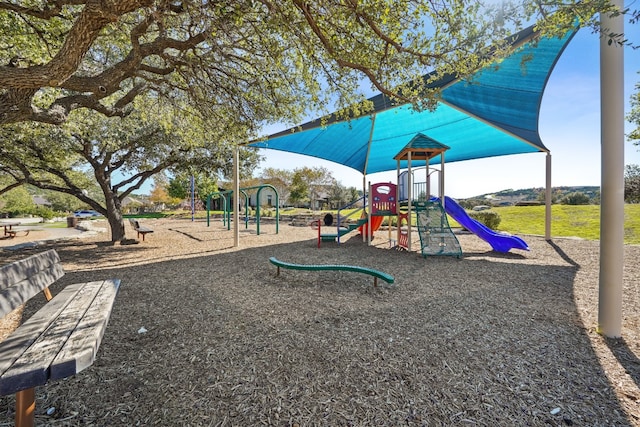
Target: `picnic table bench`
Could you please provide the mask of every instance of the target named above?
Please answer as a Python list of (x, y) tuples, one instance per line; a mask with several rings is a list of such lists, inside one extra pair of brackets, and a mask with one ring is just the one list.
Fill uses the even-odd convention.
[(53, 298), (48, 287), (65, 274), (56, 250), (49, 250), (13, 263), (0, 267), (0, 316), (5, 316), (24, 304), (41, 291), (47, 301), (41, 308), (0, 343), (0, 396), (16, 393), (15, 425), (19, 427), (33, 426), (35, 413), (35, 388), (51, 380), (57, 380), (74, 375), (93, 364), (107, 324), (120, 283), (117, 279), (104, 280), (68, 285)]
[(379, 278), (391, 284), (394, 284), (394, 277), (391, 275), (375, 269), (360, 266), (336, 264), (295, 264), (281, 261), (274, 257), (269, 258), (270, 263), (277, 267), (277, 277), (280, 273), (280, 268), (283, 268), (297, 270), (318, 271), (325, 270), (334, 270), (355, 272), (365, 274), (374, 277), (374, 286), (377, 286), (377, 279)]
[(138, 239), (142, 234), (142, 238), (143, 242), (145, 239), (145, 235), (149, 233), (153, 233), (155, 231), (152, 229), (147, 227), (141, 226), (138, 220), (131, 218), (130, 217), (129, 221), (132, 226), (137, 233), (137, 235)]
[(20, 225), (20, 222), (12, 221), (14, 222), (6, 222), (2, 221), (1, 223), (0, 221), (0, 225), (4, 227), (4, 236), (11, 235), (12, 230), (13, 226), (17, 226)]

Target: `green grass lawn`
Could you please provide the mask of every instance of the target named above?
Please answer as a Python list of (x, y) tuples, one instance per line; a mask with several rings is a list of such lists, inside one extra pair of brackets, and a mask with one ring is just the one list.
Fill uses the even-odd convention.
[[(598, 240), (600, 236), (600, 205), (573, 206), (569, 205), (552, 205), (551, 214), (551, 237), (578, 237), (591, 240)], [(493, 208), (501, 217), (499, 230), (514, 234), (522, 234), (545, 235), (545, 206), (525, 206), (519, 207), (512, 206)], [(640, 204), (625, 204), (624, 236), (625, 244), (640, 244)]]

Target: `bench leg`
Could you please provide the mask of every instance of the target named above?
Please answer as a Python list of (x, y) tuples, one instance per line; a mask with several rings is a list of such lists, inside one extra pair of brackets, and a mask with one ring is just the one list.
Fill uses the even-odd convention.
[(15, 427), (34, 427), (35, 403), (35, 388), (31, 388), (29, 389), (23, 390), (16, 393), (16, 404)]
[(47, 287), (48, 288), (44, 288), (42, 292), (45, 297), (48, 303), (53, 298), (51, 292), (49, 288)]

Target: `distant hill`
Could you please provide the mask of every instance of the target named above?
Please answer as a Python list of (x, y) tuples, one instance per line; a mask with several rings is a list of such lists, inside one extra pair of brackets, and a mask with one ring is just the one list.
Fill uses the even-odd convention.
[[(496, 206), (503, 205), (515, 205), (522, 202), (544, 202), (545, 188), (540, 187), (538, 188), (532, 188), (515, 190), (509, 189), (493, 193), (488, 193), (464, 199), (462, 199), (475, 205), (480, 204), (492, 205)], [(552, 187), (552, 197), (554, 202), (562, 199), (563, 197), (572, 193), (583, 193), (591, 199), (592, 203), (599, 202), (600, 196), (600, 186), (560, 186), (558, 187)]]

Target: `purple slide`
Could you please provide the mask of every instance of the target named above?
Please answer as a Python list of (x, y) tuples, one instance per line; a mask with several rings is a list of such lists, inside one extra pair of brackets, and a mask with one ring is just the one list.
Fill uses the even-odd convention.
[(445, 212), (466, 229), (476, 235), (490, 244), (495, 251), (505, 253), (514, 248), (524, 250), (529, 250), (528, 244), (524, 240), (517, 236), (499, 233), (489, 228), (480, 222), (470, 217), (465, 210), (455, 201), (445, 195)]

